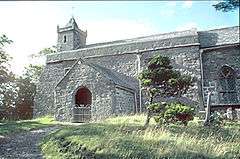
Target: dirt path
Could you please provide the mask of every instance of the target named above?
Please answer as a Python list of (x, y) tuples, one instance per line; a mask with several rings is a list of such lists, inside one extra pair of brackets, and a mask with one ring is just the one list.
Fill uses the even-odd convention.
[(20, 133), (20, 134), (13, 135), (4, 139), (5, 140), (0, 141), (0, 159), (41, 159), (43, 158), (40, 150), (38, 146), (38, 144), (43, 138), (46, 135), (53, 131), (57, 130), (58, 128), (56, 125), (55, 127), (51, 127), (39, 129), (37, 130), (33, 130), (29, 132)]

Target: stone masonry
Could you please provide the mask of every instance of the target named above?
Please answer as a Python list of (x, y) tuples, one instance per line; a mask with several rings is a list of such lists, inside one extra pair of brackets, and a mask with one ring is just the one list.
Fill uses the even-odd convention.
[[(79, 29), (75, 21), (72, 17), (68, 24), (62, 28), (58, 28), (58, 53), (47, 56), (46, 65), (39, 81), (36, 94), (34, 112), (35, 116), (43, 115), (49, 113), (55, 115), (56, 119), (63, 121), (82, 122), (79, 120), (75, 120), (74, 116), (78, 115), (75, 110), (78, 107), (85, 110), (85, 108), (75, 104), (89, 102), (86, 106), (91, 119), (89, 120), (99, 120), (114, 115), (121, 115), (139, 112), (145, 108), (146, 97), (141, 93), (140, 88), (141, 87), (137, 78), (142, 69), (146, 67), (146, 63), (149, 58), (157, 54), (164, 56), (168, 56), (172, 61), (174, 68), (197, 79), (197, 81), (185, 96), (190, 101), (199, 109), (203, 109), (206, 103), (206, 95), (210, 89), (214, 91), (213, 103), (218, 103), (224, 101), (220, 98), (226, 99), (228, 91), (223, 93), (219, 90), (219, 72), (223, 66), (234, 71), (234, 76), (231, 76), (232, 82), (231, 86), (232, 90), (236, 95), (236, 102), (240, 102), (240, 64), (239, 41), (239, 26), (235, 27), (225, 28), (208, 31), (198, 31), (194, 29), (178, 32), (174, 32), (130, 39), (87, 45), (86, 40), (87, 33)], [(91, 93), (81, 92), (78, 94), (81, 87)], [(84, 111), (82, 110), (81, 117), (84, 117)], [(90, 98), (90, 102), (85, 100)], [(79, 97), (80, 101), (77, 101)]]

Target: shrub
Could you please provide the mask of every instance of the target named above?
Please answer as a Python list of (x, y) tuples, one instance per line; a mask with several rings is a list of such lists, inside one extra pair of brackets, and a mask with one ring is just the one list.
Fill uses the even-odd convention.
[(183, 104), (177, 103), (172, 103), (166, 106), (166, 111), (164, 113), (164, 118), (168, 123), (171, 122), (180, 122), (184, 124), (184, 125), (188, 125), (186, 124), (191, 120), (193, 120), (194, 112), (194, 108), (191, 107)]
[(224, 123), (224, 117), (220, 114), (222, 113), (216, 112), (215, 112), (211, 114), (210, 118), (210, 122), (212, 126), (219, 127), (223, 125)]
[[(147, 67), (140, 73), (139, 78), (141, 82), (143, 92), (145, 92), (148, 98), (148, 102), (150, 105), (148, 110), (146, 122), (145, 121), (144, 127), (148, 127), (150, 119), (153, 115), (149, 112), (152, 106), (153, 107), (155, 111), (155, 107), (161, 107), (161, 103), (160, 105), (156, 104), (153, 103), (157, 97), (166, 98), (171, 97), (175, 97), (179, 98), (184, 94), (186, 94), (188, 90), (193, 84), (195, 80), (196, 79), (186, 74), (182, 74), (178, 71), (173, 69), (170, 58), (168, 57), (164, 57), (159, 54), (149, 59), (147, 63)], [(187, 113), (183, 114), (182, 110), (183, 111), (187, 111), (187, 108), (181, 106), (177, 106), (181, 108), (179, 109), (169, 110), (167, 115), (160, 118), (156, 117), (154, 119), (163, 122), (165, 121), (159, 119), (166, 119), (166, 121), (177, 120), (183, 121), (187, 121), (191, 119), (191, 115)], [(174, 117), (170, 115), (172, 110), (174, 112), (172, 113), (177, 113)], [(173, 109), (171, 106), (169, 109)]]
[(191, 120), (193, 120), (194, 112), (194, 108), (191, 107), (180, 103), (170, 103), (168, 104), (164, 102), (160, 103), (154, 103), (149, 105), (148, 108), (154, 115), (154, 118), (156, 122), (160, 124), (165, 123), (167, 124), (172, 123), (177, 123), (179, 122), (185, 125)]

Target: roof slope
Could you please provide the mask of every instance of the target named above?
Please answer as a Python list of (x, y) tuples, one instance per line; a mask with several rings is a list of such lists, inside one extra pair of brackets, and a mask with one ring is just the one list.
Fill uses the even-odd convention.
[(141, 42), (155, 41), (159, 40), (170, 39), (180, 37), (191, 36), (195, 34), (197, 30), (195, 29), (197, 28), (192, 28), (191, 30), (179, 31), (166, 33), (150, 35), (148, 36), (144, 36), (135, 38), (120, 40), (113, 41), (100, 43), (92, 44), (86, 46), (86, 48), (92, 48), (101, 46), (102, 47), (120, 44), (136, 43)]
[(95, 64), (88, 62), (87, 61), (80, 58), (79, 58), (73, 65), (70, 69), (56, 85), (55, 88), (59, 86), (64, 80), (65, 79), (69, 76), (71, 71), (73, 71), (76, 66), (81, 62), (81, 64), (86, 65), (93, 68), (94, 69), (101, 74), (106, 78), (115, 84), (120, 86), (131, 90), (134, 91), (135, 89), (126, 82), (125, 81), (124, 79), (128, 78), (123, 76), (126, 76), (116, 72), (114, 72), (111, 70), (97, 64)]
[(126, 76), (124, 75), (119, 73), (104, 67), (97, 64), (89, 63), (88, 64), (88, 65), (93, 67), (101, 73), (105, 75), (105, 77), (106, 77), (110, 80), (115, 84), (126, 88), (133, 89), (135, 89), (127, 83), (128, 82), (125, 82), (124, 78), (127, 78), (122, 76)]
[(77, 28), (78, 28), (78, 26), (73, 16), (66, 25), (65, 27), (69, 27), (74, 26)]
[(200, 45), (199, 43), (197, 31), (196, 29), (193, 29), (189, 30), (177, 32), (174, 32), (162, 34), (158, 34), (154, 35), (135, 38), (115, 41), (103, 43), (88, 45), (84, 48), (78, 49), (77, 50), (65, 51), (50, 55), (47, 55), (47, 63), (55, 62), (65, 60), (69, 60), (88, 57), (97, 56), (105, 56), (119, 54), (123, 54), (127, 52), (133, 52), (137, 50), (141, 50), (152, 49), (162, 47), (172, 47), (182, 45)]
[(47, 55), (47, 63), (56, 62), (66, 60), (75, 60), (82, 57), (83, 58), (101, 56), (115, 55), (129, 53), (137, 53), (140, 51), (148, 50), (152, 50), (158, 48), (167, 48), (187, 46), (199, 46), (203, 48), (215, 46), (220, 45), (239, 43), (239, 25), (234, 27), (223, 28), (206, 31), (201, 31), (197, 32), (195, 28), (189, 30), (159, 34), (141, 37), (129, 39), (100, 43), (88, 45), (84, 48), (79, 49), (75, 50), (67, 51), (60, 52), (55, 54)]
[(240, 27), (238, 26), (233, 27), (223, 28), (206, 31), (202, 31), (198, 32), (199, 36), (200, 46), (203, 48), (215, 46), (230, 44), (239, 43), (239, 31)]

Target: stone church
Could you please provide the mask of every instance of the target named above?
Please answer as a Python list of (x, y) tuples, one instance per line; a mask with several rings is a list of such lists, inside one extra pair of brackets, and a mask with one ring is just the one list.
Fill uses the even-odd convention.
[(46, 65), (41, 75), (40, 80), (37, 86), (37, 92), (35, 97), (34, 114), (37, 116), (48, 114), (53, 114), (58, 121), (85, 122), (91, 120), (97, 120), (108, 117), (112, 115), (119, 115), (135, 113), (144, 110), (146, 98), (142, 92), (140, 83), (137, 77), (148, 61), (149, 58), (157, 54), (164, 56), (168, 56), (171, 60), (174, 68), (197, 79), (197, 81), (194, 85), (188, 92), (185, 97), (194, 103), (201, 111), (206, 105), (208, 91), (213, 91), (211, 105), (232, 104), (236, 104), (240, 103), (240, 77), (239, 26), (211, 30), (203, 31), (199, 31), (192, 29), (183, 31), (152, 35), (148, 36), (87, 45), (86, 43), (87, 33), (79, 28), (74, 18), (71, 18), (65, 27), (57, 27), (58, 38), (57, 45), (57, 54), (52, 54), (47, 56)]

